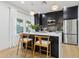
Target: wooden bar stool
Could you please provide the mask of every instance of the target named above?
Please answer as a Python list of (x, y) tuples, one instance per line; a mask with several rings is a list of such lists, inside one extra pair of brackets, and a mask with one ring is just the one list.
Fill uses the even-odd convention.
[[(35, 55), (35, 48), (36, 46), (43, 47), (44, 47), (47, 49), (46, 53), (47, 51), (47, 56), (46, 57), (50, 56), (49, 55), (49, 53), (51, 57), (51, 41), (49, 41), (49, 36), (35, 36), (34, 45), (33, 56)], [(41, 50), (41, 48), (40, 49), (41, 51), (45, 51), (46, 50)], [(48, 40), (43, 40), (46, 39)], [(49, 50), (50, 49), (50, 52)], [(50, 47), (50, 48), (49, 48), (49, 47)]]
[[(20, 36), (18, 44), (17, 55), (18, 55), (20, 44), (26, 43), (25, 44), (25, 49), (27, 53), (27, 49), (28, 47), (32, 49), (33, 51), (33, 39), (28, 37), (31, 36), (23, 33), (20, 33), (19, 36)], [(28, 46), (29, 42), (31, 42), (31, 46)], [(23, 37), (23, 36), (28, 36), (24, 38)], [(23, 49), (23, 47), (20, 48)]]

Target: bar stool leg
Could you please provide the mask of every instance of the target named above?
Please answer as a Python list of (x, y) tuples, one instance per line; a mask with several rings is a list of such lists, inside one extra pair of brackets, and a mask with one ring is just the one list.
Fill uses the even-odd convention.
[(25, 55), (26, 57), (27, 53), (27, 44), (26, 44)]
[(40, 47), (40, 58), (41, 56), (41, 45)]
[(35, 45), (34, 45), (33, 56), (34, 58), (35, 50)]
[(51, 42), (50, 44), (50, 58), (51, 56)]
[(23, 43), (21, 43), (21, 51), (24, 55), (24, 50)]
[[(31, 44), (32, 48), (31, 47), (32, 51), (33, 51), (33, 41), (31, 41)], [(32, 53), (33, 53), (33, 52), (32, 52)]]
[(48, 46), (47, 48), (47, 59), (48, 57)]
[(17, 51), (17, 56), (19, 52), (20, 41), (20, 37), (19, 40)]
[(32, 57), (33, 55), (33, 41), (31, 41), (31, 44), (32, 48), (31, 46), (32, 53)]

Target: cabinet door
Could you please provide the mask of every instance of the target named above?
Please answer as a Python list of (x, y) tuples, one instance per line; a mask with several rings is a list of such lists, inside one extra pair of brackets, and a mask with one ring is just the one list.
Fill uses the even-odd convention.
[(42, 18), (42, 22), (41, 20), (42, 24), (42, 26), (45, 27), (47, 26), (47, 19), (46, 18)]
[(64, 13), (63, 16), (64, 14), (64, 19), (77, 19), (78, 11), (78, 6), (76, 6), (72, 7), (64, 8)]
[(40, 15), (38, 14), (36, 14), (34, 15), (35, 23), (36, 24), (40, 25)]
[(9, 21), (9, 8), (4, 6), (0, 6), (0, 50), (7, 48), (9, 48), (9, 42), (10, 44), (9, 37), (9, 33), (10, 35), (9, 28), (9, 24), (10, 26)]
[(51, 41), (51, 56), (58, 58), (59, 56), (59, 40), (58, 39), (60, 38), (56, 37), (50, 37)]
[[(36, 25), (40, 25), (40, 15), (39, 14), (35, 14), (34, 17), (35, 23)], [(35, 30), (38, 31), (39, 31), (39, 27), (38, 29)]]

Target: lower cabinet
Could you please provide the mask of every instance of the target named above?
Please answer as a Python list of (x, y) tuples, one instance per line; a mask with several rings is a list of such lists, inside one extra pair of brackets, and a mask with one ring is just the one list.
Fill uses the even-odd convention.
[(50, 37), (51, 41), (51, 56), (58, 58), (59, 56), (59, 40), (58, 42), (59, 38), (57, 37)]

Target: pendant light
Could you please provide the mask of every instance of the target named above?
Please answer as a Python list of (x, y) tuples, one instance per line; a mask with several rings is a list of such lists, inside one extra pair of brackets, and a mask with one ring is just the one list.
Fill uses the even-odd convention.
[(45, 17), (45, 14), (42, 14), (42, 17)]
[(58, 9), (58, 5), (53, 5), (52, 8), (53, 11), (57, 11)]
[(57, 11), (59, 7), (60, 6), (56, 3), (58, 2), (54, 2), (54, 3), (51, 8), (53, 12), (54, 11)]

